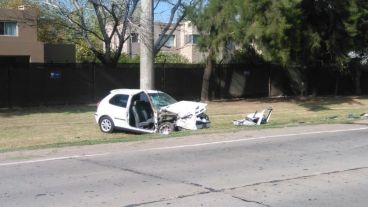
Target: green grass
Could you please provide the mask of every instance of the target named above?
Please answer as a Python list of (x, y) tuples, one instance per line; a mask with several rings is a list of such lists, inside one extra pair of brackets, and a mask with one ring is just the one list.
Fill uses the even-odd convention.
[[(120, 132), (109, 134), (105, 134), (101, 133), (94, 120), (95, 106), (85, 106), (41, 107), (8, 110), (4, 109), (0, 110), (0, 152), (29, 149), (34, 149), (105, 143), (123, 142), (178, 137), (192, 135), (196, 135), (216, 133), (231, 132), (242, 130), (250, 130), (256, 128), (269, 128), (293, 126), (317, 124), (342, 123), (349, 123), (360, 118), (360, 114), (368, 112), (368, 97), (324, 97), (322, 98), (290, 99), (281, 98), (279, 99), (258, 99), (231, 101), (222, 101), (210, 102), (208, 106), (208, 111), (211, 121), (211, 128), (202, 130), (192, 131), (187, 130), (173, 133), (169, 136), (154, 134), (139, 135)], [(272, 106), (274, 110), (270, 121), (267, 125), (246, 127), (246, 126), (239, 127), (232, 125), (232, 120), (241, 119), (248, 113), (268, 107)]]

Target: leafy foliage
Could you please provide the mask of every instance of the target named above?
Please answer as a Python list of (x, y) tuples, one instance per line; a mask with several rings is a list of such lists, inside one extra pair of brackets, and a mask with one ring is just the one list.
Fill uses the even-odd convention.
[(368, 1), (362, 0), (352, 0), (350, 4), (349, 11), (350, 15), (345, 24), (353, 42), (352, 52), (350, 52), (354, 54), (353, 57), (358, 59), (364, 64), (366, 64), (368, 59)]
[(239, 0), (235, 3), (240, 6), (234, 11), (237, 12), (239, 20), (234, 22), (236, 26), (236, 41), (241, 44), (246, 46), (250, 46), (261, 54), (265, 60), (285, 64), (290, 61), (292, 46), (292, 40), (295, 39), (293, 31), (299, 26), (301, 13), (297, 6), (301, 0), (276, 1), (260, 0), (262, 1), (252, 0), (247, 0), (243, 1)]
[(173, 53), (164, 52), (160, 52), (156, 55), (155, 59), (155, 63), (189, 63), (189, 60), (185, 57), (179, 54)]
[(6, 0), (0, 0), (0, 8), (16, 9), (19, 6), (23, 5), (35, 8), (37, 8), (37, 4), (30, 0), (10, 0), (12, 1)]
[(290, 77), (298, 82), (300, 90), (305, 90), (304, 80), (306, 71), (310, 68), (327, 69), (342, 72), (348, 70), (348, 64), (351, 59), (348, 54), (352, 52), (362, 59), (368, 60), (368, 1), (364, 0), (285, 0), (274, 1), (270, 0), (214, 0), (203, 2), (202, 7), (192, 9), (191, 20), (197, 25), (201, 35), (201, 48), (205, 50), (212, 50), (219, 55), (225, 55), (221, 52), (230, 41), (237, 45), (234, 49), (242, 53), (235, 52), (234, 60), (238, 62), (244, 57), (249, 62), (254, 62), (253, 58), (258, 61), (262, 60), (283, 65), (290, 71)]
[(88, 48), (101, 63), (110, 66), (115, 66), (121, 54), (123, 46), (129, 35), (127, 32), (130, 22), (134, 22), (134, 13), (137, 7), (138, 0), (111, 1), (95, 0), (80, 1), (76, 0), (71, 0), (68, 5), (61, 2), (51, 10), (50, 15), (54, 19), (58, 19), (61, 26), (69, 32), (70, 36), (67, 37), (69, 41), (80, 45), (80, 48)]
[(224, 2), (220, 0), (211, 0), (206, 5), (203, 1), (200, 6), (192, 7), (188, 10), (189, 18), (192, 22), (197, 28), (201, 35), (198, 41), (199, 48), (203, 51), (213, 50), (218, 53), (225, 46), (226, 42), (230, 41), (235, 33), (229, 33), (234, 25), (232, 23), (236, 17), (233, 12), (232, 0), (228, 1), (225, 5)]
[(318, 62), (335, 66), (339, 69), (343, 69), (348, 61), (346, 57), (348, 52), (355, 47), (366, 48), (368, 32), (367, 1), (361, 0), (343, 0), (339, 1), (329, 0), (283, 0), (279, 1), (263, 0), (231, 0), (223, 1), (216, 0), (207, 2), (204, 7), (197, 10), (193, 9), (192, 19), (202, 33), (202, 48), (214, 47), (218, 51), (228, 40), (242, 46), (242, 50), (254, 50), (266, 60), (283, 64), (294, 64), (309, 65)]
[(70, 35), (70, 32), (61, 27), (60, 20), (59, 18), (49, 18), (52, 16), (47, 6), (31, 0), (11, 0), (13, 1), (5, 0), (0, 0), (0, 8), (16, 9), (22, 5), (26, 6), (28, 9), (30, 8), (37, 12), (38, 18), (37, 30), (38, 32), (38, 40), (45, 43), (57, 44), (58, 43), (68, 43), (67, 39)]
[(208, 55), (204, 72), (201, 93), (201, 100), (206, 102), (209, 98), (209, 83), (215, 62), (218, 55), (224, 52), (227, 44), (228, 43), (235, 40), (234, 35), (234, 26), (233, 22), (237, 19), (237, 15), (234, 11), (234, 0), (229, 0), (225, 3), (220, 0), (213, 0), (208, 2), (204, 1), (200, 4), (195, 6), (188, 9), (189, 19), (196, 25), (198, 30), (201, 35), (198, 41), (198, 47), (203, 51), (208, 51)]
[[(183, 56), (179, 54), (170, 53), (166, 52), (160, 52), (156, 55), (155, 59), (155, 63), (189, 63), (189, 60)], [(120, 58), (119, 61), (119, 63), (140, 63), (140, 56), (136, 55), (132, 57), (130, 57), (127, 54), (123, 53)]]
[(100, 62), (93, 53), (88, 47), (84, 41), (78, 41), (76, 45), (76, 61), (79, 63), (100, 63)]
[(124, 53), (123, 53), (120, 58), (119, 61), (119, 63), (140, 63), (140, 56), (136, 55), (132, 57), (131, 57), (128, 55)]
[(348, 60), (347, 55), (348, 52), (351, 47), (351, 40), (344, 22), (349, 18), (349, 0), (344, 0), (338, 1), (328, 0), (308, 1), (304, 0), (301, 5), (303, 16), (305, 20), (304, 24), (304, 28), (312, 34), (309, 40), (311, 47), (309, 54), (309, 61), (319, 62), (321, 66), (326, 65), (330, 65), (339, 70), (343, 70), (346, 66)]

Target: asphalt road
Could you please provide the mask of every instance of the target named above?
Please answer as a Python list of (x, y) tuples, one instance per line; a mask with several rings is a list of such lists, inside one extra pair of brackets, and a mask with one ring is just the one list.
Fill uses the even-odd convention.
[(278, 129), (184, 138), (124, 144), (104, 145), (82, 148), (66, 149), (16, 154), (0, 154), (0, 207), (12, 206), (140, 206), (144, 207), (163, 206), (248, 206), (253, 207), (272, 206), (343, 206), (368, 206), (368, 125), (334, 125), (332, 126), (313, 126), (288, 129)]

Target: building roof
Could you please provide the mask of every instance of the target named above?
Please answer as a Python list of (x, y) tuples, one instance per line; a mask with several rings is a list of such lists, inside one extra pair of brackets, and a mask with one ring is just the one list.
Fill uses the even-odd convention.
[(15, 21), (20, 21), (29, 23), (30, 22), (35, 22), (36, 24), (37, 15), (35, 11), (31, 9), (27, 10), (10, 9), (6, 9), (0, 8), (0, 20)]

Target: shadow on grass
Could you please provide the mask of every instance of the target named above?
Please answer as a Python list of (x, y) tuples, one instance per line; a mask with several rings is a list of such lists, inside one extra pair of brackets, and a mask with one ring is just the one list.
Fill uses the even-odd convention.
[[(322, 111), (331, 110), (331, 105), (345, 104), (358, 105), (365, 105), (359, 101), (362, 100), (367, 100), (368, 96), (342, 96), (340, 97), (329, 96), (325, 97), (287, 97), (265, 98), (239, 99), (234, 99), (216, 100), (212, 102), (216, 102), (237, 103), (247, 102), (248, 103), (260, 103), (267, 104), (280, 103), (285, 102), (294, 103), (307, 109), (314, 112)], [(90, 113), (94, 113), (96, 109), (96, 105), (63, 105), (61, 106), (50, 106), (30, 107), (7, 109), (0, 109), (0, 117), (5, 117), (24, 116), (33, 114), (52, 113), (57, 113), (74, 114), (90, 112)]]
[(280, 103), (285, 102), (294, 103), (307, 109), (310, 111), (318, 112), (321, 111), (331, 110), (331, 106), (340, 104), (361, 105), (359, 106), (365, 105), (359, 100), (364, 100), (368, 99), (368, 97), (366, 96), (326, 96), (322, 97), (286, 97), (264, 98), (241, 99), (223, 100), (218, 100), (213, 102), (219, 102), (238, 103), (242, 102), (255, 103), (260, 102), (258, 103), (267, 104)]
[(0, 109), (0, 117), (5, 117), (24, 116), (33, 114), (54, 113), (75, 114), (89, 112), (94, 113), (96, 110), (96, 106), (92, 105), (64, 105), (62, 106), (48, 106), (32, 107), (28, 107), (20, 108), (20, 107), (9, 109)]
[(364, 97), (308, 97), (306, 98), (302, 98), (295, 100), (295, 103), (311, 111), (317, 112), (322, 111), (331, 110), (331, 106), (334, 105), (344, 104), (355, 105), (363, 106), (364, 104), (358, 100), (361, 99), (365, 99), (368, 97), (362, 98)]

